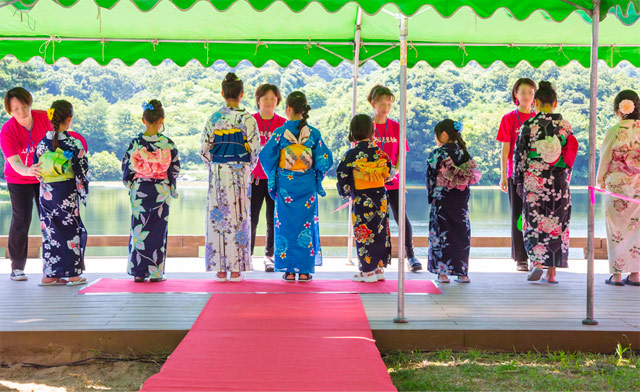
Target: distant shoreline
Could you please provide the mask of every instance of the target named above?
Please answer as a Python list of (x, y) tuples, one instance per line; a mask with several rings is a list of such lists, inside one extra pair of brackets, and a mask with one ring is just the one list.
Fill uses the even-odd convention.
[[(109, 188), (125, 188), (121, 181), (93, 181), (90, 184), (91, 187)], [(178, 188), (187, 188), (204, 189), (208, 187), (208, 183), (204, 181), (178, 181)], [(494, 190), (499, 189), (499, 186), (495, 185), (474, 185), (471, 189)], [(328, 189), (332, 189), (335, 185), (335, 179), (325, 179), (322, 184)], [(407, 189), (424, 189), (425, 185), (412, 184), (407, 185)], [(587, 190), (589, 186), (571, 186), (571, 190)], [(6, 188), (6, 184), (4, 181), (0, 183), (0, 187)]]

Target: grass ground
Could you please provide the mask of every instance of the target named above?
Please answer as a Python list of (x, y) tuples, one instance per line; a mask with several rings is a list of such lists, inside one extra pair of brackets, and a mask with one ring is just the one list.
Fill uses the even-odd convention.
[(401, 391), (519, 391), (523, 390), (546, 391), (627, 391), (640, 390), (640, 356), (619, 346), (615, 354), (609, 355), (582, 353), (571, 354), (562, 352), (513, 354), (472, 351), (461, 353), (445, 351), (422, 353), (412, 353), (400, 352), (387, 354), (384, 358), (395, 386)]
[[(458, 353), (449, 351), (427, 352), (393, 352), (383, 357), (395, 386), (401, 391), (432, 391), (501, 390), (518, 391), (522, 390), (551, 391), (627, 391), (640, 390), (640, 356), (619, 346), (615, 354), (607, 355), (583, 353), (532, 353), (516, 354), (473, 351)], [(157, 355), (132, 361), (119, 358), (106, 358), (82, 362), (75, 366), (66, 366), (43, 368), (17, 364), (11, 366), (4, 364), (0, 370), (0, 391), (45, 391), (49, 392), (76, 391), (137, 391), (148, 377), (158, 372), (167, 355)]]

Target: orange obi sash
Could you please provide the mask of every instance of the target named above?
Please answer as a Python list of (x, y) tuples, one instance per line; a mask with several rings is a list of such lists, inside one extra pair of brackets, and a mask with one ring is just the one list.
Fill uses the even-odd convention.
[(301, 172), (305, 172), (313, 167), (313, 157), (311, 147), (307, 147), (303, 143), (309, 139), (310, 133), (309, 128), (305, 126), (300, 130), (300, 134), (297, 138), (288, 130), (285, 131), (283, 135), (292, 144), (281, 149), (280, 154), (279, 167), (287, 170)]
[(389, 170), (386, 159), (382, 159), (372, 162), (367, 162), (357, 161), (351, 164), (354, 168), (353, 174), (354, 180), (354, 186), (356, 190), (370, 189), (383, 187), (389, 175)]

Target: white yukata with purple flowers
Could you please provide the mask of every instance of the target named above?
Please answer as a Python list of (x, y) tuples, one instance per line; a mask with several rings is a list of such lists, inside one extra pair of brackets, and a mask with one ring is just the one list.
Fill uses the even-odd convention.
[(205, 236), (206, 271), (231, 272), (249, 271), (252, 269), (250, 244), (251, 238), (251, 216), (250, 211), (251, 173), (256, 164), (260, 147), (260, 136), (255, 118), (243, 109), (225, 107), (212, 115), (206, 125), (202, 135), (202, 144), (201, 155), (209, 170), (209, 182), (206, 207)]

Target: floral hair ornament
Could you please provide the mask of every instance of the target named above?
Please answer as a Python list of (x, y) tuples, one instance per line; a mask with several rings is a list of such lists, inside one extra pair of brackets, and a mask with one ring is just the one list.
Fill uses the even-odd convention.
[(153, 111), (155, 109), (153, 105), (145, 101), (144, 101), (142, 105), (143, 110), (148, 110)]
[(459, 133), (461, 133), (463, 129), (463, 124), (461, 122), (457, 121), (455, 122), (454, 123), (454, 129)]
[(55, 112), (55, 108), (51, 108), (47, 110), (47, 115), (49, 120), (51, 121), (53, 118)]
[(625, 115), (628, 115), (634, 112), (635, 108), (635, 104), (631, 100), (627, 99), (625, 99), (621, 101), (619, 105), (619, 112)]

